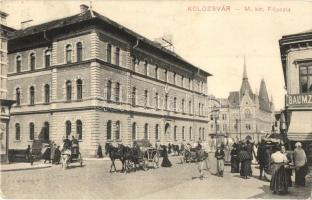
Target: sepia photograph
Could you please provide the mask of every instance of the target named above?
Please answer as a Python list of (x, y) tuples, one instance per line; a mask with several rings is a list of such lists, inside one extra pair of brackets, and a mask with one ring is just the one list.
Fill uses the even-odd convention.
[(1, 146), (0, 181), (0, 199), (7, 199), (312, 199), (312, 0), (145, 0), (0, 0), (0, 142)]

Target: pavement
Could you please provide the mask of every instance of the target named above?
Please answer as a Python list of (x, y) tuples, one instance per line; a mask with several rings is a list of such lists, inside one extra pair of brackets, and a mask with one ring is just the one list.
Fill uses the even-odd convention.
[[(145, 171), (141, 170), (127, 174), (118, 172), (116, 173), (109, 173), (111, 162), (107, 162), (106, 159), (92, 160), (85, 160), (83, 167), (80, 167), (78, 163), (72, 163), (67, 170), (63, 170), (60, 165), (43, 164), (42, 162), (35, 162), (33, 166), (28, 163), (18, 163), (1, 166), (1, 198), (7, 198), (30, 199), (116, 199), (222, 199), (245, 199), (249, 198), (274, 199), (311, 199), (311, 184), (305, 187), (290, 187), (288, 195), (273, 195), (269, 188), (269, 182), (257, 179), (260, 171), (253, 166), (253, 177), (246, 180), (239, 177), (239, 174), (234, 174), (230, 173), (230, 167), (226, 165), (225, 173), (223, 178), (215, 176), (216, 170), (216, 163), (212, 155), (209, 156), (210, 169), (205, 171), (205, 178), (200, 181), (197, 163), (180, 164), (179, 157), (169, 157), (173, 165), (171, 168), (162, 168), (152, 169)], [(117, 169), (121, 169), (120, 161), (116, 161), (116, 165)]]

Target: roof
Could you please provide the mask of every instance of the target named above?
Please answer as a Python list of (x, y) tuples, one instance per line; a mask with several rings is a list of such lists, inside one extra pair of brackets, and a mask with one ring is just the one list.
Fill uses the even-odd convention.
[(188, 65), (201, 71), (207, 76), (211, 76), (213, 75), (195, 66), (180, 56), (176, 53), (165, 48), (143, 36), (127, 28), (116, 22), (115, 22), (108, 18), (96, 12), (89, 9), (89, 10), (84, 13), (80, 13), (75, 15), (51, 21), (23, 29), (17, 31), (12, 35), (11, 35), (10, 39), (14, 39), (24, 37), (38, 33), (48, 31), (55, 29), (63, 28), (63, 27), (71, 25), (89, 21), (100, 20), (100, 22), (115, 28), (128, 35), (133, 37), (138, 40), (157, 49), (170, 56)]

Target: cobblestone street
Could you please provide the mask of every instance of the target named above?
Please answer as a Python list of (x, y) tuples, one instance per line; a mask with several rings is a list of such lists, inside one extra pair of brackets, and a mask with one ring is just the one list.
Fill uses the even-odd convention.
[[(1, 171), (1, 193), (2, 198), (61, 198), (81, 199), (86, 198), (90, 199), (109, 198), (147, 198), (151, 199), (180, 198), (208, 198), (212, 199), (219, 198), (290, 198), (294, 199), (303, 198), (308, 199), (311, 195), (311, 187), (300, 188), (296, 187), (289, 188), (290, 193), (284, 196), (274, 195), (269, 190), (269, 182), (262, 181), (258, 179), (258, 170), (254, 168), (254, 177), (246, 180), (241, 179), (238, 174), (233, 174), (229, 173), (231, 167), (226, 167), (225, 176), (222, 178), (215, 176), (214, 160), (210, 160), (211, 166), (210, 171), (205, 171), (206, 176), (203, 181), (198, 179), (199, 174), (195, 163), (180, 165), (177, 157), (170, 157), (174, 167), (168, 168), (151, 169), (147, 171), (139, 171), (128, 174), (118, 173), (109, 173), (110, 161), (99, 160), (97, 161), (92, 160), (86, 161), (82, 168), (76, 163), (72, 164), (68, 170), (62, 170), (60, 166), (52, 166), (48, 164), (35, 163), (32, 168)], [(117, 168), (121, 169), (120, 162), (117, 161), (118, 164)]]

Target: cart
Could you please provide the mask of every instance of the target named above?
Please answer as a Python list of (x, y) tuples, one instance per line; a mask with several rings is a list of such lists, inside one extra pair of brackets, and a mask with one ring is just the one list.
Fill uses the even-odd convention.
[(83, 160), (80, 152), (79, 151), (78, 147), (72, 147), (71, 149), (67, 149), (62, 151), (61, 158), (62, 167), (63, 169), (67, 169), (70, 163), (79, 163), (81, 168), (83, 164)]

